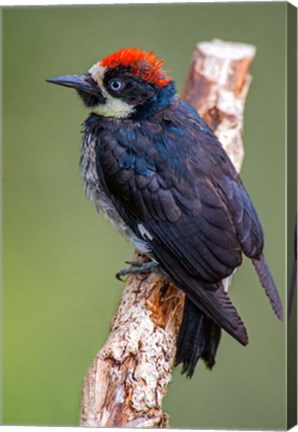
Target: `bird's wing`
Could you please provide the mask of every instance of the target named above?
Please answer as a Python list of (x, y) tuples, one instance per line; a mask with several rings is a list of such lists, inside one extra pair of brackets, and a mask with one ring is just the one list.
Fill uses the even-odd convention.
[(156, 259), (177, 284), (198, 307), (242, 343), (247, 343), (246, 331), (236, 311), (219, 281), (231, 274), (235, 268), (241, 264), (242, 249), (250, 256), (262, 249), (262, 231), (250, 200), (230, 161), (211, 132), (200, 129), (200, 125), (194, 124), (198, 127), (176, 127), (169, 117), (164, 119), (163, 129), (159, 130), (156, 124), (143, 124), (138, 128), (117, 129), (117, 139), (112, 130), (101, 134), (99, 146), (97, 169), (103, 183), (120, 214), (137, 235), (148, 242)]

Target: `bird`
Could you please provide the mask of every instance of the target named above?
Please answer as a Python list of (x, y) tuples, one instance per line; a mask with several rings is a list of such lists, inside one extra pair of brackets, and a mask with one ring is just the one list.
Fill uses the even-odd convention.
[(80, 160), (80, 167), (86, 195), (93, 201), (97, 209), (144, 255), (169, 278), (171, 282), (186, 294), (182, 321), (177, 340), (175, 366), (182, 364), (182, 372), (191, 379), (200, 358), (210, 370), (214, 366), (222, 329), (243, 345), (248, 345), (248, 336), (246, 328), (228, 295), (227, 286), (232, 274), (242, 263), (243, 254), (252, 261), (260, 282), (264, 289), (278, 318), (283, 320), (283, 312), (279, 294), (263, 252), (264, 242), (263, 230), (255, 209), (242, 180), (216, 136), (194, 108), (178, 97), (175, 83), (159, 58), (153, 53), (135, 47), (121, 49), (97, 62), (83, 75), (63, 75), (47, 79), (50, 83), (75, 89), (89, 111), (89, 115), (83, 124)]

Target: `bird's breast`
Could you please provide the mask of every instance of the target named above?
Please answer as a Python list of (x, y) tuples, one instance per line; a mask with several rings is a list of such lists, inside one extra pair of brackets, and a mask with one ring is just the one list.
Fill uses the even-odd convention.
[(107, 219), (108, 219), (122, 231), (125, 230), (124, 222), (116, 210), (110, 198), (105, 191), (105, 189), (97, 170), (96, 155), (96, 138), (91, 134), (87, 134), (84, 138), (82, 143), (80, 165), (82, 178), (83, 178), (85, 194), (95, 203), (98, 212), (102, 212)]
[(81, 149), (80, 167), (84, 185), (84, 189), (86, 196), (94, 202), (97, 212), (103, 214), (105, 218), (109, 220), (115, 228), (131, 241), (136, 248), (142, 253), (146, 254), (151, 251), (147, 243), (135, 233), (133, 231), (125, 222), (116, 209), (111, 199), (105, 191), (105, 188), (99, 175), (98, 174), (97, 160), (96, 153), (96, 137), (89, 133), (90, 134), (86, 134), (82, 142)]

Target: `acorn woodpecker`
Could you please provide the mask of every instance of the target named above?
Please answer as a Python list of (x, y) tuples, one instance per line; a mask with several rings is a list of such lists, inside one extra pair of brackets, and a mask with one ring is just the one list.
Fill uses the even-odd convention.
[(248, 343), (247, 333), (242, 321), (230, 300), (226, 289), (229, 278), (242, 261), (242, 253), (251, 258), (261, 284), (265, 289), (276, 315), (282, 320), (282, 308), (279, 296), (263, 253), (263, 233), (257, 214), (245, 188), (234, 167), (215, 135), (194, 109), (177, 96), (175, 83), (162, 68), (164, 63), (156, 58), (153, 52), (130, 48), (121, 50), (96, 63), (85, 75), (68, 75), (51, 78), (48, 82), (76, 89), (84, 103), (91, 112), (84, 125), (80, 164), (86, 194), (94, 201), (97, 209), (130, 240), (140, 253), (146, 255), (166, 273), (172, 282), (186, 294), (183, 318), (178, 338), (175, 364), (183, 363), (183, 370), (190, 378), (200, 357), (210, 369), (214, 364), (222, 328), (243, 345)]

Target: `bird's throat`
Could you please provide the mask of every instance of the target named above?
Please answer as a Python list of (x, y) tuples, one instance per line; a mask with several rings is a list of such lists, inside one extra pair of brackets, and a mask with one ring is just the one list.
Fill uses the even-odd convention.
[(103, 90), (102, 89), (105, 99), (105, 103), (96, 106), (93, 110), (93, 112), (99, 115), (104, 117), (125, 118), (129, 117), (134, 111), (134, 107), (133, 106), (118, 98), (115, 98)]

